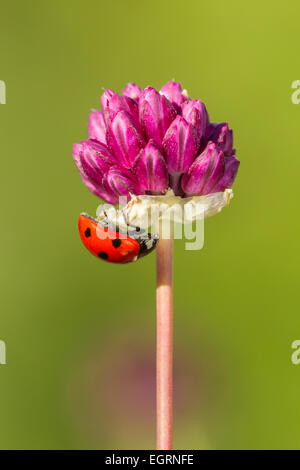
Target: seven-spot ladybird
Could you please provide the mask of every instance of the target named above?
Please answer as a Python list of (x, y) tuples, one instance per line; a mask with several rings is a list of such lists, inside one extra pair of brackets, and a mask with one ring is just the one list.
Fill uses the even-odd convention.
[(152, 252), (155, 248), (158, 241), (158, 236), (152, 235), (137, 227), (126, 226), (126, 230), (122, 230), (121, 226), (112, 226), (107, 217), (98, 220), (86, 214), (82, 213), (79, 218), (78, 226), (81, 239), (86, 248), (94, 255), (108, 262), (123, 264), (134, 261)]

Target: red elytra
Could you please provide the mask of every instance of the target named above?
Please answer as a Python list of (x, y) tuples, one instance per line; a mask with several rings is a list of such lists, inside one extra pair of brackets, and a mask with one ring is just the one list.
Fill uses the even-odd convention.
[(79, 231), (81, 239), (86, 248), (95, 256), (108, 262), (120, 264), (128, 263), (136, 260), (148, 254), (154, 250), (158, 241), (157, 237), (153, 237), (149, 234), (145, 235), (136, 235), (133, 237), (123, 232), (118, 228), (115, 230), (109, 230), (107, 227), (107, 219), (99, 221), (86, 214), (81, 214), (78, 223)]

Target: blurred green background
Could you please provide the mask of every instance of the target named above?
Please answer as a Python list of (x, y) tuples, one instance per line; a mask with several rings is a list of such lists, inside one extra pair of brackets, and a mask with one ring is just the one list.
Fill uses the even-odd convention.
[(99, 108), (102, 86), (120, 92), (128, 81), (159, 88), (169, 79), (180, 80), (192, 98), (202, 98), (213, 121), (227, 120), (234, 131), (235, 145), (241, 164), (230, 207), (205, 222), (205, 248), (198, 252), (184, 250), (184, 241), (175, 241), (175, 449), (300, 449), (300, 367), (291, 363), (291, 342), (300, 337), (299, 294), (299, 143), (300, 105), (291, 104), (291, 82), (300, 78), (299, 35), (299, 2), (239, 1), (129, 1), (53, 0), (49, 2), (35, 0), (0, 2), (0, 79), (7, 83), (7, 105), (0, 105), (1, 185), (1, 296), (0, 337), (7, 345), (7, 365), (0, 365), (0, 448), (5, 449), (130, 449), (155, 448), (154, 397), (155, 307), (155, 255), (133, 265), (118, 266), (102, 263), (85, 250), (77, 232), (77, 218), (81, 210), (94, 214), (100, 201), (83, 186), (71, 156), (72, 144), (86, 138), (86, 123), (90, 108)]

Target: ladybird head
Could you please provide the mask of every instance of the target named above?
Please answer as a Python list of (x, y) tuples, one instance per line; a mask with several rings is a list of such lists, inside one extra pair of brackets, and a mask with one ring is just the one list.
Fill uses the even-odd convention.
[(153, 235), (149, 233), (148, 233), (143, 236), (141, 236), (138, 240), (140, 245), (140, 249), (139, 258), (146, 256), (146, 255), (151, 253), (155, 249), (159, 239), (157, 235)]

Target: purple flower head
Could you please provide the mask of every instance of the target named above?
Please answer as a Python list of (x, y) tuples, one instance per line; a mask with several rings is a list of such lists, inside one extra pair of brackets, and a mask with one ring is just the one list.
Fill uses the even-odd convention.
[(126, 196), (128, 201), (132, 195), (164, 195), (170, 187), (177, 196), (187, 197), (225, 191), (232, 186), (238, 170), (239, 164), (233, 148), (233, 134), (227, 123), (211, 123), (204, 103), (200, 100), (190, 99), (179, 82), (171, 81), (163, 86), (160, 92), (151, 87), (143, 89), (133, 83), (129, 83), (120, 95), (109, 89), (104, 92), (101, 98), (102, 111), (94, 110), (90, 114), (88, 124), (88, 140), (74, 146), (73, 157), (83, 181), (90, 191), (111, 204), (117, 204), (119, 196)]

